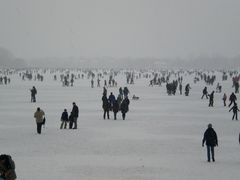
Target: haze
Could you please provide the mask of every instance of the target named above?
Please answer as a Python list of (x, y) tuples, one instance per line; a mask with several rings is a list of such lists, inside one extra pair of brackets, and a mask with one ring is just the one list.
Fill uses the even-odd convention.
[(233, 57), (239, 55), (240, 49), (240, 13), (239, 9), (240, 5), (240, 0), (128, 0), (32, 0), (0, 0), (0, 46), (9, 50), (17, 57), (26, 59), (52, 57), (105, 57), (103, 56), (118, 58), (128, 57), (135, 58), (147, 57), (162, 58), (183, 58), (202, 55), (213, 56), (229, 56)]

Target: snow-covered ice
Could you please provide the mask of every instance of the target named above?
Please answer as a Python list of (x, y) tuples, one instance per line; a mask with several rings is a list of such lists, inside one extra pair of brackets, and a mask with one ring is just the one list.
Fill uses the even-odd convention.
[[(184, 76), (184, 85), (189, 81), (192, 87), (189, 98), (183, 95), (167, 96), (165, 85), (161, 87), (148, 87), (149, 79), (136, 79), (134, 85), (128, 85), (130, 92), (130, 97), (134, 94), (140, 97), (140, 100), (130, 102), (130, 110), (127, 114), (125, 122), (120, 118), (122, 114), (118, 113), (118, 120), (114, 121), (112, 111), (109, 120), (102, 120), (103, 112), (101, 106), (102, 88), (90, 88), (90, 79), (82, 79), (76, 80), (73, 87), (63, 87), (59, 81), (53, 81), (53, 75), (48, 72), (43, 82), (33, 81), (22, 81), (17, 74), (11, 76), (11, 83), (7, 85), (0, 85), (0, 153), (10, 154), (16, 163), (16, 172), (19, 180), (60, 180), (64, 179), (79, 180), (196, 180), (237, 180), (239, 175), (240, 159), (240, 147), (238, 141), (238, 135), (240, 131), (239, 122), (231, 120), (232, 114), (227, 107), (223, 107), (222, 98), (223, 93), (215, 93), (214, 107), (208, 108), (208, 100), (201, 100), (202, 90), (205, 85), (202, 81), (194, 85), (192, 77)], [(218, 135), (219, 147), (215, 148), (216, 163), (207, 163), (206, 148), (201, 146), (202, 138), (208, 123), (212, 123), (214, 128)], [(60, 130), (60, 117), (64, 108), (71, 112), (73, 100), (79, 106), (78, 130)], [(41, 135), (37, 135), (35, 120), (32, 116), (38, 106), (45, 111), (47, 121)], [(118, 88), (108, 88), (108, 95), (111, 91), (117, 96), (119, 87), (127, 86), (123, 75), (117, 76)], [(233, 91), (230, 80), (222, 82), (219, 73), (216, 80), (223, 85), (223, 91), (229, 95)], [(36, 103), (30, 103), (30, 89), (34, 85), (38, 90)], [(212, 86), (208, 86), (209, 93), (216, 88), (216, 83)], [(239, 103), (240, 97), (237, 95)]]

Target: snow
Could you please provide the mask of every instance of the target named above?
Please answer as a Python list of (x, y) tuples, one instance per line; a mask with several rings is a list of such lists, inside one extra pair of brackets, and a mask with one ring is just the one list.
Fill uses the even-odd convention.
[[(108, 88), (108, 95), (111, 91), (117, 96), (119, 87), (128, 86), (131, 93), (130, 97), (134, 94), (141, 98), (135, 101), (131, 100), (130, 109), (124, 122), (119, 112), (117, 121), (113, 120), (113, 113), (110, 114), (111, 120), (103, 120), (103, 113), (101, 106), (102, 88), (90, 88), (90, 79), (80, 79), (76, 80), (73, 87), (63, 87), (59, 81), (53, 81), (53, 74), (47, 73), (43, 82), (33, 81), (22, 81), (17, 74), (11, 75), (11, 83), (7, 85), (0, 85), (0, 153), (10, 154), (15, 161), (18, 180), (40, 180), (44, 179), (51, 180), (69, 179), (74, 180), (153, 180), (157, 179), (168, 180), (196, 180), (200, 179), (223, 180), (236, 180), (239, 174), (240, 157), (238, 138), (239, 130), (239, 122), (231, 120), (232, 114), (227, 107), (223, 107), (222, 98), (223, 93), (215, 93), (214, 107), (208, 108), (208, 100), (200, 99), (202, 90), (205, 85), (203, 82), (193, 83), (193, 75), (184, 77), (184, 85), (189, 81), (192, 88), (189, 97), (182, 95), (170, 96), (166, 95), (165, 84), (161, 87), (148, 87), (149, 79), (137, 79), (133, 85), (127, 85), (123, 74), (117, 76), (118, 88)], [(202, 138), (208, 123), (212, 123), (214, 128), (218, 135), (219, 147), (215, 148), (216, 163), (207, 163), (206, 147), (201, 146)], [(79, 106), (78, 130), (60, 130), (60, 117), (65, 107), (70, 113), (73, 101)], [(38, 106), (45, 111), (47, 121), (41, 135), (37, 135), (35, 120), (32, 116)], [(223, 91), (229, 96), (232, 91), (231, 80), (221, 82), (220, 72), (216, 78), (223, 86)], [(30, 89), (34, 85), (38, 91), (36, 103), (30, 103)], [(216, 86), (216, 81), (214, 86), (208, 86), (208, 91), (214, 90)]]

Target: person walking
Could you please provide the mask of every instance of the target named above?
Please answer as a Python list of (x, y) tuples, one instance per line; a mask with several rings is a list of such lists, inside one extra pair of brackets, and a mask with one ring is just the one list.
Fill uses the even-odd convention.
[(116, 99), (113, 103), (113, 107), (114, 119), (115, 121), (117, 118), (117, 114), (119, 110), (119, 105)]
[(73, 125), (74, 125), (73, 129), (77, 129), (77, 121), (79, 114), (79, 109), (75, 102), (71, 103), (73, 104), (73, 108), (72, 109), (71, 114), (73, 118)]
[(223, 101), (225, 107), (226, 105), (227, 96), (225, 92), (222, 99)]
[(202, 100), (205, 95), (206, 99), (208, 99), (208, 95), (207, 88), (206, 86), (203, 90), (203, 93), (201, 98)]
[(68, 119), (68, 114), (67, 109), (64, 109), (64, 111), (61, 116), (61, 124), (60, 129), (62, 129), (64, 125), (64, 130), (65, 128), (66, 130)]
[(102, 97), (102, 107), (104, 111), (103, 117), (105, 120), (106, 117), (106, 113), (107, 115), (108, 120), (109, 118), (109, 112), (111, 105), (108, 99), (106, 94), (104, 93)]
[(238, 111), (240, 111), (238, 108), (236, 101), (233, 106), (229, 111), (229, 112), (232, 111), (233, 111), (232, 121), (233, 119), (234, 121), (234, 116), (236, 121), (237, 119), (238, 121)]
[(214, 151), (214, 147), (217, 146), (218, 146), (218, 141), (217, 134), (213, 128), (212, 129), (212, 124), (208, 124), (208, 127), (204, 134), (202, 142), (202, 147), (204, 147), (204, 143), (206, 143), (207, 149), (207, 159), (209, 160), (207, 160), (209, 163), (212, 156), (212, 161), (215, 162)]
[(121, 108), (122, 116), (123, 120), (125, 120), (126, 114), (129, 110), (129, 106), (130, 102), (127, 96), (126, 96), (122, 102), (121, 104)]
[(212, 92), (209, 96), (208, 94), (209, 98), (209, 108), (210, 106), (213, 107), (214, 99), (214, 91), (212, 91)]
[(34, 114), (34, 118), (36, 119), (37, 129), (37, 133), (40, 134), (41, 134), (41, 132), (42, 126), (44, 122), (44, 118), (45, 114), (43, 110), (40, 109), (40, 107), (38, 107), (36, 112)]
[(31, 102), (36, 102), (36, 97), (37, 91), (35, 87), (34, 85), (32, 89), (30, 89), (31, 93)]
[(235, 103), (237, 99), (236, 95), (234, 93), (233, 91), (229, 98), (230, 103), (229, 106), (229, 107), (233, 104), (231, 103)]

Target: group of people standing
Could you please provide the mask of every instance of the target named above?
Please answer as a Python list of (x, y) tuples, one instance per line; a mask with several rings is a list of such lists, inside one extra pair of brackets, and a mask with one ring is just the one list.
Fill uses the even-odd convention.
[(109, 97), (107, 97), (107, 91), (105, 87), (104, 87), (102, 99), (102, 107), (104, 112), (103, 117), (105, 120), (107, 114), (107, 118), (110, 119), (109, 114), (110, 111), (113, 111), (114, 116), (114, 120), (118, 119), (117, 118), (117, 114), (120, 110), (122, 114), (122, 119), (125, 120), (126, 116), (126, 114), (129, 110), (130, 99), (129, 101), (128, 96), (129, 91), (126, 87), (122, 90), (121, 86), (119, 89), (119, 94), (117, 98), (117, 100), (111, 91)]
[[(210, 162), (212, 161), (215, 162), (215, 158), (214, 147), (218, 146), (218, 141), (217, 134), (213, 128), (212, 129), (212, 124), (208, 124), (208, 127), (204, 134), (202, 142), (202, 144), (203, 148), (205, 143), (206, 143), (207, 149), (207, 161)], [(229, 103), (228, 107), (231, 107), (229, 110), (230, 111), (228, 112), (233, 111), (232, 121), (235, 117), (236, 120), (238, 120), (237, 114), (239, 110), (236, 102), (237, 98), (233, 91), (229, 98), (230, 103)], [(203, 89), (203, 93), (201, 98), (202, 100), (205, 96), (207, 100), (209, 96), (209, 106), (213, 106), (214, 95), (214, 91), (213, 90), (211, 94), (208, 94), (207, 90), (207, 86)], [(223, 101), (225, 107), (226, 105), (227, 96), (225, 92), (222, 99)], [(239, 144), (240, 142), (240, 134), (239, 136)], [(233, 104), (232, 108), (231, 106)]]
[(69, 116), (68, 115), (67, 109), (64, 109), (64, 110), (61, 116), (61, 122), (60, 129), (64, 129), (62, 128), (66, 129), (67, 127), (68, 122), (69, 124), (69, 129), (77, 129), (77, 122), (79, 114), (79, 109), (75, 102), (73, 102), (73, 105), (72, 110)]
[[(78, 107), (75, 102), (71, 103), (73, 104), (72, 110), (70, 116), (68, 116), (68, 114), (67, 109), (64, 109), (64, 112), (62, 114), (60, 119), (61, 121), (60, 129), (66, 129), (67, 127), (68, 122), (69, 124), (69, 129), (77, 129), (77, 121), (79, 113), (79, 111)], [(34, 114), (34, 117), (36, 121), (37, 127), (37, 133), (40, 134), (41, 134), (42, 127), (45, 123), (46, 119), (45, 117), (45, 113), (39, 106)]]

